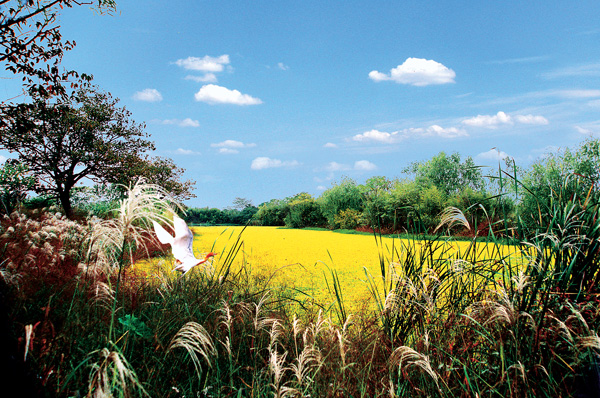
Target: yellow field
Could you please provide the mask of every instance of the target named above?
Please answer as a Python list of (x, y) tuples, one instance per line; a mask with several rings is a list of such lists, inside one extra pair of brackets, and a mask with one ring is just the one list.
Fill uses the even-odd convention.
[[(386, 264), (398, 260), (397, 255), (392, 256), (393, 248), (402, 253), (401, 247), (406, 241), (384, 237), (379, 245), (372, 235), (353, 235), (337, 233), (329, 231), (317, 231), (281, 228), (277, 227), (247, 227), (241, 236), (242, 246), (233, 263), (233, 273), (244, 265), (256, 281), (265, 281), (270, 280), (273, 284), (299, 290), (314, 298), (320, 304), (327, 306), (334, 302), (332, 279), (332, 270), (337, 273), (345, 302), (349, 310), (356, 310), (366, 307), (372, 307), (366, 273), (370, 274), (381, 287), (380, 254), (384, 256)], [(220, 253), (215, 258), (213, 265), (217, 270), (223, 265), (227, 253), (234, 245), (243, 227), (192, 227), (195, 236), (194, 249), (197, 256), (210, 251)], [(513, 253), (514, 249), (508, 246), (502, 247), (503, 253), (491, 252), (493, 245), (478, 244), (479, 255), (488, 259), (511, 255), (513, 259), (521, 257)], [(455, 242), (441, 246), (439, 250), (447, 250), (443, 258), (450, 258), (466, 251), (470, 242)], [(189, 272), (196, 273), (205, 271), (201, 265)], [(152, 260), (154, 267), (161, 260)]]

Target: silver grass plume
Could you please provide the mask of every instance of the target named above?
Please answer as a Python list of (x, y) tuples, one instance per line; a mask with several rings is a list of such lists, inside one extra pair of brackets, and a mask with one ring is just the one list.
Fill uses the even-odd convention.
[(446, 225), (449, 229), (456, 225), (462, 225), (470, 231), (472, 227), (461, 210), (455, 207), (450, 206), (445, 208), (441, 214), (441, 220), (438, 226), (435, 228), (434, 233), (435, 233), (442, 227)]
[(89, 247), (89, 258), (107, 256), (107, 262), (114, 264), (125, 255), (122, 251), (126, 242), (134, 242), (136, 247), (145, 248), (148, 235), (144, 235), (141, 231), (151, 229), (151, 221), (162, 223), (173, 223), (166, 216), (172, 211), (172, 205), (179, 206), (162, 187), (152, 184), (147, 184), (140, 180), (133, 186), (128, 188), (126, 198), (121, 201), (115, 218), (94, 222)]
[(187, 352), (195, 367), (198, 377), (201, 378), (202, 372), (202, 362), (204, 362), (208, 367), (212, 367), (211, 358), (217, 355), (217, 351), (209, 334), (203, 326), (195, 322), (188, 322), (180, 329), (170, 342), (167, 352), (170, 352), (177, 348), (182, 348)]
[(413, 367), (420, 370), (431, 377), (439, 388), (438, 381), (439, 377), (432, 367), (428, 357), (407, 346), (401, 346), (393, 351), (389, 359), (390, 366), (398, 367), (398, 369), (407, 369)]
[[(145, 391), (132, 367), (119, 351), (111, 351), (104, 347), (103, 349), (90, 353), (90, 356), (99, 355), (99, 360), (92, 365), (87, 397), (102, 398), (111, 398), (115, 396), (130, 396), (129, 388), (132, 387), (139, 390), (145, 397), (150, 395)], [(114, 394), (113, 392), (116, 388), (120, 389), (120, 393)]]

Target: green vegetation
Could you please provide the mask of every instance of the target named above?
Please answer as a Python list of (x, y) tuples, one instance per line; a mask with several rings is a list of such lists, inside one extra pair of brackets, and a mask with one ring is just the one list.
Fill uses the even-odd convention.
[[(600, 324), (597, 307), (599, 269), (597, 241), (600, 220), (599, 193), (590, 189), (585, 197), (557, 195), (553, 202), (552, 222), (544, 233), (518, 243), (528, 257), (504, 256), (501, 243), (490, 230), (489, 245), (481, 245), (473, 238), (459, 254), (447, 255), (442, 236), (418, 237), (380, 248), (380, 274), (362, 276), (371, 289), (375, 309), (349, 313), (337, 273), (326, 275), (332, 303), (315, 303), (303, 293), (270, 284), (268, 277), (253, 274), (250, 264), (235, 270), (230, 266), (241, 250), (243, 237), (231, 236), (229, 246), (214, 265), (214, 272), (192, 272), (177, 280), (160, 268), (146, 276), (133, 265), (137, 258), (147, 256), (159, 247), (146, 231), (151, 219), (167, 224), (168, 194), (155, 186), (136, 185), (120, 204), (115, 218), (80, 224), (38, 209), (28, 215), (15, 212), (0, 221), (0, 248), (3, 258), (0, 282), (8, 328), (6, 344), (11, 350), (8, 376), (27, 393), (59, 397), (84, 396), (275, 396), (282, 397), (325, 396), (384, 397), (444, 396), (571, 396), (583, 394), (599, 371), (596, 360), (600, 354), (597, 331)], [(460, 211), (445, 211), (442, 226), (469, 222)], [(566, 177), (560, 190), (574, 188)]]
[[(141, 126), (133, 123), (110, 95), (88, 87), (89, 76), (65, 86), (78, 72), (59, 70), (60, 59), (75, 43), (63, 41), (57, 25), (59, 9), (80, 4), (70, 0), (2, 1), (0, 28), (3, 39), (1, 60), (9, 71), (22, 76), (33, 101), (16, 105), (1, 103), (0, 147), (20, 154), (18, 161), (5, 163), (0, 171), (0, 320), (2, 380), (25, 396), (68, 397), (195, 397), (513, 397), (595, 396), (599, 371), (600, 193), (597, 189), (600, 141), (588, 139), (577, 150), (546, 157), (526, 171), (509, 162), (486, 179), (470, 158), (441, 153), (430, 160), (408, 166), (406, 180), (373, 177), (361, 185), (346, 177), (316, 198), (305, 193), (255, 206), (239, 197), (231, 209), (189, 209), (188, 221), (203, 223), (255, 223), (296, 227), (326, 227), (343, 231), (372, 230), (380, 248), (380, 274), (363, 274), (374, 300), (357, 313), (349, 314), (338, 274), (326, 275), (332, 303), (316, 303), (304, 293), (271, 284), (269, 275), (254, 275), (250, 263), (233, 270), (233, 260), (244, 254), (242, 236), (231, 237), (228, 249), (221, 253), (212, 272), (191, 272), (177, 279), (160, 268), (147, 276), (134, 266), (139, 259), (162, 252), (149, 227), (152, 221), (169, 224), (168, 212), (181, 211), (175, 199), (189, 197), (192, 183), (178, 181), (184, 172), (167, 159), (152, 157), (144, 151), (153, 148)], [(473, 237), (462, 253), (449, 255), (443, 243), (454, 234), (488, 237), (489, 245), (482, 245)], [(383, 248), (381, 232), (411, 232), (415, 238)], [(505, 237), (528, 254), (524, 259), (502, 255)], [(74, 187), (83, 176), (96, 178), (101, 185), (88, 188)], [(100, 11), (114, 11), (113, 1), (94, 2)], [(164, 187), (143, 184), (137, 178), (150, 176)], [(25, 197), (32, 190), (49, 196)], [(49, 152), (39, 149), (44, 141)]]

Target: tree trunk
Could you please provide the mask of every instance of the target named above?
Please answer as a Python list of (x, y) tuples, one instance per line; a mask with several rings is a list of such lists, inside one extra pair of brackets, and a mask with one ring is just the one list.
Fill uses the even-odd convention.
[(65, 216), (69, 219), (72, 219), (73, 214), (73, 210), (70, 201), (70, 191), (69, 189), (65, 189), (59, 192), (59, 198), (61, 205), (63, 208)]

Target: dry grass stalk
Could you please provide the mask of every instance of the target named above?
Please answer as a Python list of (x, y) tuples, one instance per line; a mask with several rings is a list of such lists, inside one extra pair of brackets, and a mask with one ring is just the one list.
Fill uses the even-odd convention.
[(290, 369), (293, 373), (297, 383), (300, 386), (304, 385), (307, 380), (308, 373), (312, 368), (320, 366), (322, 362), (322, 355), (320, 351), (314, 347), (306, 346), (302, 351), (298, 357), (296, 358), (295, 362), (290, 365)]
[(100, 361), (92, 365), (87, 397), (102, 398), (113, 398), (113, 389), (120, 388), (121, 392), (117, 396), (130, 396), (129, 389), (130, 384), (135, 388), (145, 395), (149, 396), (139, 381), (135, 372), (131, 367), (127, 360), (117, 351), (109, 351), (106, 347), (101, 350), (96, 351), (89, 355), (98, 353), (100, 357)]
[(122, 256), (132, 253), (122, 253), (125, 243), (130, 242), (137, 248), (146, 248), (147, 241), (151, 237), (143, 231), (150, 229), (152, 220), (162, 224), (173, 223), (165, 216), (173, 211), (172, 204), (177, 205), (162, 187), (152, 184), (146, 184), (143, 180), (139, 180), (133, 187), (129, 187), (127, 197), (122, 200), (117, 210), (117, 216), (112, 219), (102, 220), (94, 222), (90, 239), (89, 258), (101, 258), (107, 256), (104, 264), (116, 264)]
[(274, 396), (278, 398), (286, 396), (286, 389), (282, 389), (283, 385), (282, 386), (281, 381), (286, 371), (286, 369), (284, 365), (287, 354), (287, 351), (281, 355), (278, 354), (276, 350), (270, 350), (269, 357), (269, 370), (273, 378), (273, 383), (270, 384), (274, 390)]
[(104, 308), (109, 311), (113, 310), (112, 309), (112, 305), (114, 301), (115, 297), (114, 295), (115, 293), (111, 286), (106, 283), (102, 282), (97, 282), (95, 286), (94, 293), (94, 300), (100, 307)]
[(434, 233), (435, 233), (442, 227), (446, 225), (449, 229), (456, 225), (462, 225), (470, 231), (472, 227), (461, 210), (455, 207), (450, 206), (450, 207), (445, 208), (441, 214), (441, 220), (438, 226), (435, 228)]
[(25, 325), (25, 342), (24, 363), (27, 359), (27, 357), (29, 350), (29, 349), (33, 342), (33, 335), (34, 337), (33, 329), (34, 329), (32, 324), (28, 324), (30, 325)]
[(389, 365), (405, 370), (411, 367), (419, 369), (431, 377), (439, 388), (438, 381), (439, 377), (432, 367), (428, 357), (407, 346), (401, 346), (393, 351), (389, 359)]
[(212, 367), (211, 358), (217, 355), (217, 351), (209, 334), (203, 326), (195, 322), (188, 322), (180, 329), (170, 342), (167, 352), (170, 352), (176, 348), (182, 348), (187, 351), (195, 367), (198, 377), (201, 378), (202, 370), (202, 363), (199, 357), (203, 358), (204, 362), (208, 367)]

